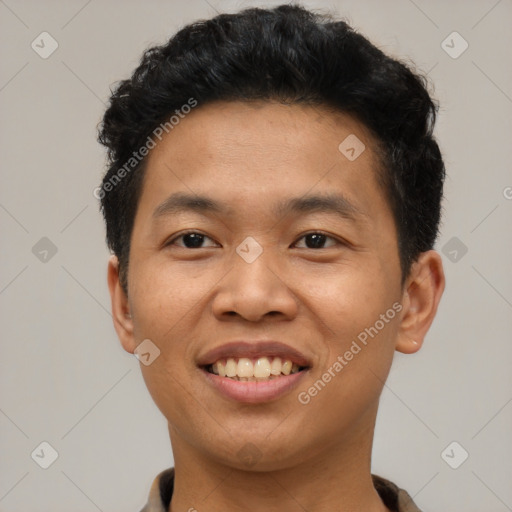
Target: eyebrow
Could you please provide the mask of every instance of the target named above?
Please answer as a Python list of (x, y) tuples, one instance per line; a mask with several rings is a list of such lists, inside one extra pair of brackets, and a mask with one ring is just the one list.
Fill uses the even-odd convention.
[[(333, 213), (345, 219), (356, 221), (369, 215), (348, 200), (345, 196), (337, 194), (329, 194), (325, 195), (311, 195), (283, 200), (277, 203), (272, 210), (276, 218), (294, 213), (304, 214), (309, 213)], [(194, 195), (181, 192), (177, 192), (167, 198), (157, 206), (153, 213), (153, 218), (157, 219), (164, 216), (190, 211), (202, 214), (209, 213), (231, 215), (235, 212), (231, 209), (206, 196)]]

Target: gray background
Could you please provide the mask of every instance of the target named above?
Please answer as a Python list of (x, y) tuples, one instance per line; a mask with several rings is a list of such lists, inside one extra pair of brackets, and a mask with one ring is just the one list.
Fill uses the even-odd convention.
[[(187, 22), (252, 5), (276, 5), (280, 2), (194, 0), (178, 1), (0, 1), (2, 60), (0, 76), (1, 156), (0, 226), (3, 239), (0, 269), (0, 299), (2, 330), (0, 369), (0, 512), (136, 511), (145, 503), (151, 482), (159, 471), (173, 465), (166, 423), (146, 390), (136, 358), (122, 350), (112, 326), (106, 279), (107, 250), (104, 244), (104, 229), (93, 192), (104, 169), (104, 151), (94, 138), (112, 83), (130, 74), (146, 46), (163, 42)], [(436, 132), (448, 167), (442, 233), (437, 247), (443, 255), (448, 285), (440, 309), (422, 350), (412, 357), (398, 354), (383, 394), (375, 441), (373, 470), (407, 489), (422, 509), (461, 512), (512, 511), (512, 342), (511, 214), (512, 210), (511, 136), (512, 93), (510, 64), (512, 1), (349, 0), (345, 1), (306, 1), (303, 5), (339, 13), (387, 53), (412, 60), (431, 77), (442, 106)], [(46, 30), (60, 45), (46, 60), (30, 47)], [(52, 454), (41, 442), (47, 441), (59, 456), (47, 470), (40, 467)], [(453, 58), (464, 46), (458, 35), (445, 39), (455, 30), (470, 44), (465, 53)], [(461, 462), (464, 448), (470, 455), (456, 470), (449, 467)], [(459, 446), (444, 450), (454, 440)]]

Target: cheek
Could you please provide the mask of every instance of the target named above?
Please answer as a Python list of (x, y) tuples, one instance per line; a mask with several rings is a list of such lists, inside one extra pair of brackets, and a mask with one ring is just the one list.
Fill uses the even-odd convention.
[(328, 329), (328, 338), (338, 340), (341, 347), (350, 339), (356, 336), (366, 328), (371, 326), (391, 307), (395, 296), (394, 289), (386, 276), (378, 267), (377, 263), (368, 262), (363, 266), (341, 267), (326, 275), (305, 275), (300, 279), (301, 285), (300, 295), (308, 305), (310, 309), (314, 310)]
[(326, 279), (322, 287), (315, 286), (310, 305), (316, 311), (318, 318), (315, 323), (325, 336), (326, 348), (314, 378), (327, 380), (329, 391), (324, 394), (325, 407), (330, 400), (353, 404), (357, 407), (357, 395), (363, 399), (361, 404), (377, 397), (382, 387), (381, 381), (386, 378), (393, 358), (395, 342), (399, 324), (399, 311), (401, 306), (397, 300), (396, 287), (384, 273), (378, 271), (372, 272), (372, 266), (368, 265), (362, 270), (352, 269), (353, 272), (338, 273), (337, 279), (333, 274), (332, 279)]
[(143, 377), (147, 388), (156, 406), (174, 429), (180, 432), (180, 436), (188, 440), (191, 445), (196, 445), (204, 436), (204, 432), (211, 432), (218, 424), (211, 424), (211, 417), (197, 389), (194, 389), (194, 379), (189, 376), (183, 364), (183, 360), (173, 351), (164, 352), (151, 366), (141, 366)]
[(139, 263), (135, 260), (131, 266), (133, 289), (131, 305), (135, 331), (139, 339), (149, 338), (153, 337), (163, 344), (177, 337), (176, 332), (183, 328), (184, 323), (190, 322), (189, 318), (201, 305), (201, 299), (205, 297), (215, 282), (215, 278), (210, 272), (198, 271), (190, 265), (171, 264), (164, 256), (159, 255)]
[(146, 366), (141, 362), (140, 367), (148, 389), (154, 401), (163, 414), (179, 426), (181, 413), (191, 405), (191, 394), (190, 383), (194, 381), (196, 368), (189, 350), (196, 345), (194, 328), (199, 322), (207, 306), (208, 292), (220, 278), (205, 272), (191, 271), (191, 267), (172, 265), (168, 262), (156, 259), (144, 261), (143, 265), (134, 260), (131, 266), (131, 298), (130, 305), (132, 312), (135, 339), (137, 343), (148, 340), (155, 344), (158, 355), (151, 364)]
[(388, 324), (379, 318), (382, 311), (384, 316), (389, 309), (370, 308), (368, 304), (363, 304), (369, 308), (358, 316), (349, 314), (348, 309), (339, 313), (339, 319), (336, 325), (338, 335), (330, 340), (326, 359), (301, 390), (300, 403), (305, 404), (306, 414), (322, 423), (321, 429), (326, 438), (336, 438), (340, 431), (345, 431), (353, 426), (356, 418), (362, 420), (363, 424), (372, 424), (372, 415), (376, 412), (380, 395), (392, 364), (398, 321), (390, 318), (394, 312), (387, 317)]

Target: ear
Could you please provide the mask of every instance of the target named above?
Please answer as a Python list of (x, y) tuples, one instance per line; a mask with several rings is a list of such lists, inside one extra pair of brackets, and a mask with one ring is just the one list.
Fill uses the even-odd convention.
[(111, 305), (114, 327), (117, 333), (119, 339), (124, 349), (128, 352), (133, 354), (136, 347), (133, 332), (133, 321), (131, 315), (128, 299), (120, 283), (119, 274), (119, 262), (117, 256), (111, 256), (108, 263), (108, 283), (111, 299)]
[(445, 279), (441, 257), (436, 251), (431, 250), (422, 253), (414, 264), (404, 286), (404, 290), (402, 299), (403, 311), (396, 344), (396, 351), (408, 354), (417, 352), (421, 348), (424, 339), (434, 319), (445, 285)]

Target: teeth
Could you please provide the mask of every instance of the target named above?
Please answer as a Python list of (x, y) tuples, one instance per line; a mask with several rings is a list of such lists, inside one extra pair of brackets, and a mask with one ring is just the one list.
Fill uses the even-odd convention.
[(281, 374), (282, 362), (280, 357), (275, 357), (272, 362), (271, 365), (271, 374), (277, 376)]
[(267, 357), (262, 357), (257, 360), (254, 366), (254, 377), (259, 378), (268, 378), (271, 373), (271, 366), (269, 361)]
[(244, 358), (237, 359), (233, 358), (229, 358), (226, 360), (219, 360), (211, 366), (211, 372), (222, 377), (226, 377), (233, 378), (240, 381), (259, 381), (270, 380), (278, 377), (282, 375), (288, 375), (299, 372), (299, 366), (289, 360), (283, 360), (279, 357), (275, 357), (271, 358), (263, 356), (255, 360)]
[(237, 373), (238, 377), (245, 378), (254, 376), (254, 368), (253, 364), (251, 360), (247, 358), (240, 358), (238, 362)]
[(288, 375), (291, 373), (292, 367), (292, 362), (288, 360), (286, 360), (283, 364), (281, 370), (281, 371), (284, 375)]
[(225, 370), (227, 378), (228, 377), (235, 377), (237, 373), (237, 364), (233, 358), (229, 358), (226, 363)]

